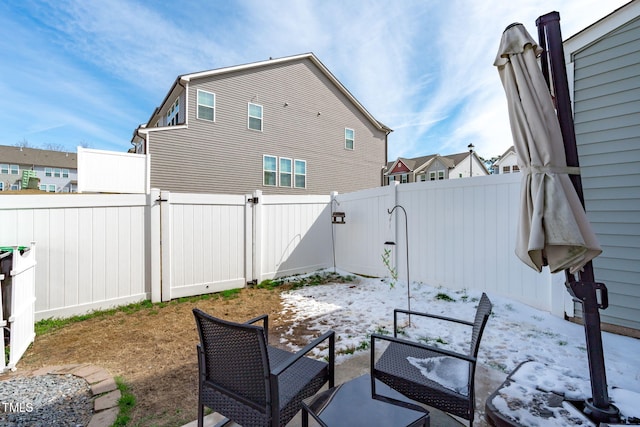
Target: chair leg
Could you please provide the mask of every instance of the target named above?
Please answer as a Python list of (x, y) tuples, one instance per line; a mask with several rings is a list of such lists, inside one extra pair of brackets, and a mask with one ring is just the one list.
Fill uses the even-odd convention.
[(197, 427), (203, 427), (204, 421), (203, 422), (204, 412), (204, 406), (199, 400), (198, 405), (197, 425)]

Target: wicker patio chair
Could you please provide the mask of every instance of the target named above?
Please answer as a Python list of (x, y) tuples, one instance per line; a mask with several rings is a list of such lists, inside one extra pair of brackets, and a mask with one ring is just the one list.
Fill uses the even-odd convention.
[[(473, 425), (474, 413), (474, 378), (478, 351), (482, 334), (492, 309), (492, 304), (484, 292), (478, 304), (474, 322), (448, 317), (398, 309), (394, 310), (394, 337), (377, 334), (371, 335), (371, 370), (373, 376), (413, 400), (469, 420), (469, 426)], [(397, 338), (397, 313), (432, 318), (472, 326), (470, 347), (467, 355), (408, 340)], [(449, 384), (435, 381), (422, 373), (410, 360), (419, 361), (425, 366), (430, 366), (428, 361), (435, 362), (439, 358), (438, 362), (444, 360), (443, 355), (455, 358), (452, 368), (465, 369), (468, 365), (468, 375), (465, 387), (451, 389)], [(390, 342), (377, 362), (375, 358), (375, 343), (382, 340)]]
[[(197, 346), (199, 372), (198, 427), (202, 427), (205, 406), (227, 418), (220, 426), (231, 420), (245, 427), (254, 426), (285, 426), (301, 408), (301, 401), (315, 394), (328, 381), (331, 388), (334, 384), (334, 361), (335, 335), (333, 331), (327, 331), (295, 354), (268, 345), (268, 315), (263, 315), (241, 324), (218, 319), (198, 309), (193, 309), (201, 342)], [(304, 355), (328, 338), (329, 344), (328, 363)], [(262, 320), (262, 327), (252, 324)]]

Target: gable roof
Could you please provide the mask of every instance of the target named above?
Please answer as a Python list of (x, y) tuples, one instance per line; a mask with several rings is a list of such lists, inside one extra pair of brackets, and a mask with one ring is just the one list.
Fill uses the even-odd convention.
[(38, 166), (55, 167), (73, 169), (77, 169), (77, 154), (70, 152), (55, 151), (13, 146), (0, 146), (0, 163), (16, 164), (21, 165)]
[(450, 155), (443, 156), (439, 154), (434, 154), (413, 158), (399, 158), (393, 162), (388, 162), (387, 165), (385, 175), (389, 175), (394, 174), (393, 170), (396, 168), (396, 164), (401, 161), (408, 167), (410, 172), (415, 172), (421, 169), (425, 169), (435, 161), (438, 160), (446, 167), (449, 169), (455, 168), (454, 167), (469, 156), (469, 152), (463, 152)]
[(493, 166), (499, 166), (504, 160), (508, 158), (512, 155), (516, 155), (514, 146), (511, 146), (494, 162)]
[(185, 84), (194, 80), (227, 74), (239, 71), (252, 70), (268, 66), (301, 60), (302, 59), (308, 59), (333, 83), (340, 92), (344, 94), (365, 117), (378, 129), (387, 133), (392, 132), (392, 129), (375, 119), (366, 109), (327, 68), (313, 53), (306, 53), (297, 55), (279, 58), (233, 66), (191, 73), (178, 76), (159, 107), (155, 109), (147, 123), (150, 123), (153, 118), (170, 97), (173, 98), (177, 92), (181, 91)]

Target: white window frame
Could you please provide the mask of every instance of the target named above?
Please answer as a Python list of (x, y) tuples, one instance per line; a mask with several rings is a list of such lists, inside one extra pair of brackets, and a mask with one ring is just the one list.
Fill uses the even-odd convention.
[(169, 108), (167, 111), (166, 116), (166, 126), (173, 126), (178, 124), (179, 112), (180, 108), (179, 97), (177, 97), (173, 104)]
[(54, 184), (48, 184), (47, 187), (47, 192), (51, 192), (53, 193), (57, 192), (57, 186)]
[[(264, 109), (262, 105), (254, 103), (249, 102), (248, 104), (247, 113), (247, 128), (251, 130), (262, 132), (263, 130), (263, 123)], [(256, 116), (251, 114), (251, 106), (255, 106), (260, 108), (260, 116)], [(258, 129), (251, 127), (251, 119), (258, 120), (260, 124), (260, 128)]]
[[(278, 183), (278, 161), (279, 161), (277, 156), (267, 155), (263, 155), (263, 168), (262, 166), (263, 171), (262, 176), (263, 174), (263, 186), (276, 187)], [(265, 162), (266, 158), (271, 158), (275, 159), (275, 169), (273, 170), (269, 170), (265, 169)], [(268, 173), (266, 172), (273, 173), (274, 175), (274, 184), (267, 184), (265, 178), (265, 173)]]
[(45, 167), (44, 174), (45, 172), (45, 177), (53, 177), (53, 168)]
[[(293, 187), (294, 183), (293, 181), (294, 177), (293, 176), (294, 164), (292, 158), (280, 157), (278, 160), (278, 183), (280, 187), (285, 187), (289, 188)], [(282, 162), (284, 161), (289, 163), (289, 172), (282, 172)], [(289, 175), (289, 185), (283, 185), (282, 180), (283, 175)]]
[(19, 165), (15, 164), (0, 164), (0, 173), (5, 174), (18, 175), (19, 173)]
[[(215, 122), (216, 114), (216, 95), (215, 93), (199, 89), (197, 91), (197, 95), (196, 99), (197, 103), (197, 119), (213, 122)], [(200, 102), (200, 93), (211, 95), (213, 98), (213, 105), (207, 105)], [(203, 108), (210, 109), (212, 114), (211, 113), (212, 118), (202, 117), (200, 114), (200, 110), (201, 106)]]
[(19, 190), (21, 189), (21, 185), (18, 181), (18, 183), (15, 183), (10, 186), (10, 189), (14, 191)]
[(62, 170), (59, 168), (54, 168), (54, 177), (58, 178), (62, 177)]
[(502, 173), (505, 174), (511, 173), (511, 166), (507, 165), (502, 167)]
[(444, 180), (445, 178), (445, 171), (443, 170), (438, 170), (437, 173), (437, 179), (440, 180)]
[(409, 181), (409, 174), (405, 173), (400, 175), (400, 183), (408, 183)]
[(70, 173), (69, 169), (62, 169), (62, 178), (69, 178)]
[(4, 191), (4, 182), (2, 181), (0, 181), (0, 191)]
[(429, 174), (429, 179), (430, 181), (434, 181), (438, 178), (437, 177), (436, 171), (430, 171)]
[[(354, 130), (350, 128), (345, 128), (345, 149), (348, 150), (354, 150), (355, 146), (355, 130)], [(350, 131), (351, 135), (348, 135)]]
[[(306, 160), (294, 159), (293, 168), (293, 184), (294, 188), (299, 188), (306, 189), (307, 187), (307, 164)], [(297, 184), (297, 180), (295, 179), (299, 176), (303, 176), (304, 178), (304, 186), (298, 186)], [(296, 166), (298, 162), (303, 163), (304, 165), (304, 173), (298, 173), (298, 169)]]

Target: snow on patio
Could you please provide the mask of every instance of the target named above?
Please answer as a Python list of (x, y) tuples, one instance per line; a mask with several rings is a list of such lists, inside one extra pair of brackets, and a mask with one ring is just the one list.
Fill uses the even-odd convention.
[[(583, 327), (520, 303), (488, 293), (493, 305), (493, 311), (485, 329), (479, 352), (479, 363), (509, 374), (521, 363), (530, 360), (552, 366), (574, 380), (566, 385), (555, 385), (561, 393), (591, 395), (585, 337)], [(323, 332), (332, 328), (336, 333), (336, 352), (338, 364), (356, 351), (368, 351), (371, 333), (393, 333), (393, 309), (398, 308), (407, 309), (407, 284), (400, 281), (392, 288), (387, 279), (357, 277), (353, 282), (306, 287), (282, 293), (284, 311), (289, 311), (295, 321), (305, 323), (309, 329)], [(640, 353), (640, 340), (604, 332), (602, 336), (610, 396), (614, 404), (624, 405), (628, 397), (612, 387), (623, 389), (635, 397), (640, 391), (640, 364), (636, 356)], [(472, 321), (481, 292), (473, 290), (451, 290), (414, 282), (411, 286), (411, 309)], [(456, 351), (466, 351), (469, 344), (469, 327), (446, 324), (433, 319), (423, 320), (413, 315), (410, 326), (403, 330), (409, 338)], [(285, 344), (294, 347), (285, 335), (280, 340)], [(407, 318), (399, 317), (399, 325), (405, 325)], [(637, 412), (636, 408), (628, 408), (633, 412)]]

